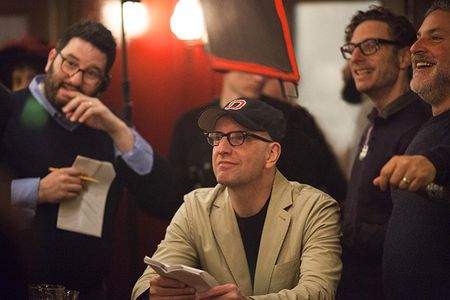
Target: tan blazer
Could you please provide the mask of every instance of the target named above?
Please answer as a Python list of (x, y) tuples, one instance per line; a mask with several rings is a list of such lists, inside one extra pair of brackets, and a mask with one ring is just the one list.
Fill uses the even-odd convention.
[[(340, 258), (341, 253), (340, 240), (339, 206), (331, 197), (309, 186), (288, 181), (277, 170), (261, 239), (255, 275), (255, 282), (252, 286), (245, 253), (234, 211), (229, 200), (227, 190), (224, 186), (218, 185), (214, 188), (198, 189), (185, 196), (184, 203), (177, 212), (167, 229), (165, 238), (160, 244), (153, 257), (163, 262), (172, 264), (177, 263), (204, 269), (216, 278), (220, 284), (235, 283), (244, 295), (257, 299), (333, 299), (340, 277), (342, 266)], [(131, 299), (135, 299), (149, 288), (149, 279), (156, 275), (149, 266), (135, 284)]]

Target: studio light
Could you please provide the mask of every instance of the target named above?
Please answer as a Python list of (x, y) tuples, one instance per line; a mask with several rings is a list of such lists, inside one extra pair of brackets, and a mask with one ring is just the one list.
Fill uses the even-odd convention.
[[(136, 37), (141, 35), (148, 31), (150, 26), (150, 16), (147, 8), (144, 4), (134, 0), (132, 1), (122, 1), (123, 12), (125, 23), (125, 28), (128, 39)], [(121, 1), (109, 1), (104, 3), (102, 10), (102, 21), (104, 25), (112, 31), (115, 37), (121, 37)]]
[(201, 5), (198, 0), (180, 0), (176, 5), (172, 16), (170, 20), (170, 27), (172, 32), (176, 35), (178, 39), (188, 41), (193, 41), (200, 40), (205, 38), (205, 29)]

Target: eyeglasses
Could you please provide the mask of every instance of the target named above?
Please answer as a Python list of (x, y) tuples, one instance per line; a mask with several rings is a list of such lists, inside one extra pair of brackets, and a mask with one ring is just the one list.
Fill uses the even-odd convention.
[(401, 42), (383, 39), (367, 39), (359, 43), (348, 43), (343, 45), (340, 50), (345, 60), (351, 59), (353, 51), (357, 48), (359, 48), (362, 54), (366, 56), (372, 55), (377, 52), (382, 44), (390, 45), (401, 46)]
[(234, 131), (226, 133), (218, 132), (203, 132), (206, 137), (208, 143), (212, 146), (218, 146), (221, 140), (225, 135), (230, 145), (234, 146), (238, 146), (242, 145), (245, 141), (247, 137), (252, 137), (260, 140), (266, 142), (270, 143), (273, 142), (273, 141), (260, 136), (255, 134), (244, 131)]
[(78, 62), (70, 58), (64, 57), (61, 52), (58, 52), (62, 59), (61, 68), (62, 71), (71, 77), (80, 72), (82, 73), (82, 79), (85, 84), (93, 86), (97, 86), (103, 78), (103, 74), (98, 70), (94, 68), (84, 69), (80, 69)]

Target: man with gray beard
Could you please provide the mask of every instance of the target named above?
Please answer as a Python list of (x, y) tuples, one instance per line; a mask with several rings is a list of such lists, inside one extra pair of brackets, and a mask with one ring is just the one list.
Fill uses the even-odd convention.
[[(413, 66), (414, 70), (411, 88), (432, 106), (433, 117), (422, 127), (406, 150), (405, 156), (395, 157), (384, 166), (379, 177), (373, 182), (384, 189), (389, 184), (393, 186), (392, 197), (394, 206), (386, 235), (383, 260), (383, 282), (385, 294), (389, 299), (450, 299), (450, 203), (446, 191), (449, 187), (450, 111), (450, 0), (435, 2), (426, 13), (425, 18), (418, 32), (418, 38), (411, 48)], [(426, 186), (425, 192), (419, 188)], [(430, 167), (430, 161), (436, 168)]]

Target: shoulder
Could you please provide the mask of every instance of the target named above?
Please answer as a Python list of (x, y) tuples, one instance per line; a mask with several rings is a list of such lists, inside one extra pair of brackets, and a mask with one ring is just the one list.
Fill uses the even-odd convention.
[(199, 188), (192, 191), (184, 196), (184, 202), (186, 206), (194, 210), (201, 210), (207, 212), (209, 212), (212, 206), (216, 201), (220, 197), (224, 195), (226, 188), (218, 183), (215, 187), (205, 188)]
[(405, 114), (410, 115), (414, 115), (419, 117), (419, 119), (416, 119), (416, 122), (422, 122), (429, 119), (432, 116), (431, 107), (428, 103), (424, 102), (417, 94), (413, 93), (412, 92), (410, 97), (411, 97), (413, 101), (407, 106), (405, 110)]
[(292, 206), (292, 209), (297, 210), (304, 210), (310, 208), (310, 209), (317, 206), (328, 206), (338, 208), (337, 201), (327, 194), (320, 190), (313, 187), (309, 185), (300, 183), (295, 181), (289, 181), (279, 172), (276, 177), (273, 190), (275, 197), (282, 199), (283, 204), (282, 205), (286, 207)]
[(302, 184), (297, 182), (290, 182), (293, 192), (293, 204), (303, 206), (315, 206), (320, 205), (320, 206), (324, 205), (337, 206), (337, 201), (330, 196), (326, 193), (316, 188), (306, 184)]

